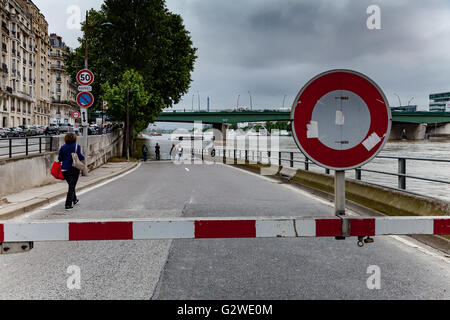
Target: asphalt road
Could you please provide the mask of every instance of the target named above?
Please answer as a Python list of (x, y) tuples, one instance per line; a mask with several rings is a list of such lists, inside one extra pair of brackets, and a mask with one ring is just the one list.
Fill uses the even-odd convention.
[[(354, 238), (339, 242), (331, 238), (188, 240), (75, 242), (35, 243), (35, 248), (30, 253), (0, 256), (0, 299), (315, 299), (450, 299), (450, 264), (448, 258), (428, 248), (420, 249), (392, 237), (375, 237), (375, 243), (359, 248)], [(63, 201), (18, 219), (25, 220), (58, 219), (199, 216), (325, 216), (334, 214), (331, 206), (289, 186), (223, 165), (175, 165), (169, 162), (146, 162), (129, 174), (80, 195), (80, 203), (74, 210), (64, 214)], [(381, 281), (380, 289), (367, 288), (368, 266), (379, 266)], [(66, 271), (70, 265), (79, 267), (81, 278), (81, 289), (68, 289), (67, 282), (72, 275)]]

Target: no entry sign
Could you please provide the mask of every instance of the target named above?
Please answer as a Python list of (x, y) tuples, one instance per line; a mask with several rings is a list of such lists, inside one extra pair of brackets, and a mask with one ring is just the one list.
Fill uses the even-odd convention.
[(314, 162), (323, 167), (334, 170), (346, 170), (356, 168), (370, 161), (382, 148), (389, 137), (391, 126), (391, 114), (387, 99), (378, 85), (366, 76), (356, 71), (339, 69), (340, 70), (331, 70), (318, 75), (309, 81), (299, 92), (292, 106), (291, 115), (294, 140), (303, 153)]
[(94, 77), (93, 73), (90, 70), (86, 69), (82, 69), (84, 70), (80, 70), (77, 74), (77, 76), (76, 78), (78, 83), (83, 86), (89, 86), (94, 81)]
[(75, 110), (72, 114), (72, 116), (75, 120), (76, 119), (80, 118), (80, 112), (76, 111)]
[(78, 105), (81, 107), (87, 108), (93, 105), (94, 101), (94, 99), (93, 95), (89, 92), (80, 92), (77, 96), (76, 100), (77, 100)]

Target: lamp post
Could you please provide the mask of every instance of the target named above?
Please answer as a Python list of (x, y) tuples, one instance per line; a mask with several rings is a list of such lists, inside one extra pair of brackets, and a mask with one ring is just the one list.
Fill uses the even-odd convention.
[[(88, 11), (86, 11), (85, 32), (85, 49), (84, 68), (88, 70), (88, 50), (89, 34), (89, 30), (94, 28), (100, 25), (100, 23), (97, 23), (91, 26), (89, 24), (88, 15)], [(88, 142), (88, 130), (89, 124), (83, 128), (83, 148), (85, 159), (86, 164), (88, 164)], [(105, 23), (101, 23), (101, 27), (102, 26), (113, 26), (113, 24), (109, 22), (103, 22)], [(88, 115), (87, 110), (86, 113)]]
[(399, 106), (403, 105), (401, 103), (401, 102), (400, 98), (398, 94), (394, 93), (394, 95), (396, 95), (399, 101)]
[(238, 94), (236, 108), (240, 107), (239, 106), (239, 104), (240, 94)]
[[(127, 162), (129, 161), (130, 155), (129, 149), (130, 149), (129, 143), (130, 141), (130, 135), (129, 116), (129, 99), (130, 89), (131, 88), (127, 87), (127, 94), (126, 113), (126, 152)], [(135, 89), (131, 91), (134, 92), (139, 92), (139, 89)]]
[(248, 91), (250, 99), (250, 110), (252, 110), (252, 98), (251, 93), (252, 92)]
[(285, 105), (285, 100), (287, 96), (286, 93), (283, 98), (283, 102), (282, 106), (283, 110)]
[(198, 108), (200, 112), (200, 100), (199, 91), (197, 91), (198, 99)]

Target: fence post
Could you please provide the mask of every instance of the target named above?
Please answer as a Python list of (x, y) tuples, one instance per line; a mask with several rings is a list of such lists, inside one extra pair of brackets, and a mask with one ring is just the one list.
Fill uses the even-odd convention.
[[(401, 174), (405, 175), (406, 173), (406, 159), (404, 158), (399, 158), (398, 161), (398, 173)], [(404, 176), (398, 176), (398, 188), (401, 189), (405, 190), (406, 188), (406, 177)]]
[(282, 155), (281, 151), (278, 153), (279, 157), (279, 166), (283, 165), (282, 164), (282, 159), (281, 161)]
[(202, 155), (201, 153), (202, 157), (202, 163), (204, 160), (204, 149), (202, 149)]
[(356, 168), (355, 171), (355, 177), (357, 180), (361, 180), (361, 170), (360, 168)]
[(293, 168), (294, 166), (294, 153), (292, 152), (290, 152), (290, 167)]
[(309, 159), (307, 158), (305, 158), (305, 170), (308, 171), (309, 169)]
[(39, 137), (39, 153), (42, 153), (42, 139), (43, 138)]
[(268, 159), (268, 163), (270, 166), (271, 162), (271, 151), (267, 151)]
[(28, 157), (28, 146), (29, 142), (28, 144), (28, 138), (26, 138), (26, 152), (25, 152)]
[(245, 150), (245, 161), (248, 161), (248, 150)]
[(12, 158), (12, 140), (10, 137), (9, 142), (9, 158)]
[(53, 136), (50, 136), (50, 146), (49, 151), (53, 151), (53, 147), (52, 149), (53, 143)]

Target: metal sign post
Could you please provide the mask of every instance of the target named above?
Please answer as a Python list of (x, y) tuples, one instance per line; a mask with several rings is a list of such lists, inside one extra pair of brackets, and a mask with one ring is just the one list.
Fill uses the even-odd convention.
[(345, 170), (357, 168), (369, 162), (377, 155), (389, 138), (391, 126), (391, 114), (387, 99), (376, 83), (366, 76), (356, 71), (340, 69), (327, 71), (313, 78), (301, 89), (294, 101), (291, 112), (292, 131), (295, 142), (306, 158), (329, 170), (335, 170), (334, 188), (335, 192), (335, 215), (342, 219), (342, 235), (337, 239), (342, 239), (350, 233), (350, 227), (345, 212)]

